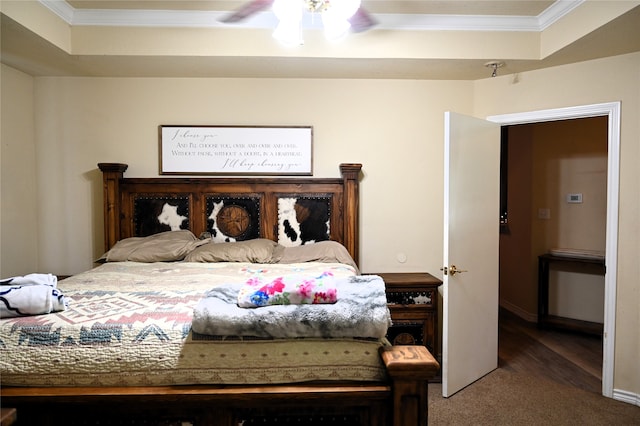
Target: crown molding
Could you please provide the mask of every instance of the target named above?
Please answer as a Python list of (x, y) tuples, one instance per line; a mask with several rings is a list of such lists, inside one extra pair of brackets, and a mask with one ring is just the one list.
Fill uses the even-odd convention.
[(72, 25), (74, 14), (77, 9), (74, 8), (64, 0), (39, 0), (40, 3), (58, 16), (68, 24)]
[[(268, 11), (259, 12), (243, 23), (225, 24), (219, 21), (230, 12), (209, 11), (147, 10), (95, 9), (76, 9), (64, 0), (38, 0), (41, 4), (53, 12), (70, 25), (87, 26), (128, 26), (151, 27), (183, 27), (272, 28), (278, 23), (272, 12)], [(373, 17), (379, 22), (376, 28), (391, 30), (426, 31), (450, 30), (463, 31), (542, 31), (582, 4), (586, 0), (558, 0), (537, 16), (469, 15), (398, 14), (374, 14)], [(321, 27), (320, 19), (313, 19), (309, 12), (302, 23), (307, 28)]]
[(539, 28), (538, 31), (542, 31), (568, 14), (585, 2), (587, 0), (562, 0), (558, 1), (555, 1), (551, 6), (544, 10), (541, 14), (537, 16)]

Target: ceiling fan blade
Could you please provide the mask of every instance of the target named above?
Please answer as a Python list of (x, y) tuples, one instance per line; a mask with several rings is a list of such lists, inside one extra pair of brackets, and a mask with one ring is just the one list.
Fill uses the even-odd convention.
[(254, 0), (245, 4), (235, 11), (221, 19), (221, 22), (228, 23), (240, 22), (245, 19), (256, 13), (269, 7), (273, 4), (274, 0)]
[(356, 12), (349, 20), (353, 32), (362, 32), (367, 30), (376, 25), (377, 21), (361, 6)]

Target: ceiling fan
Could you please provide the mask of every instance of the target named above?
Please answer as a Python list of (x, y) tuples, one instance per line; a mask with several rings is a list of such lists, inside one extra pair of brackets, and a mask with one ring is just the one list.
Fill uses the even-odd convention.
[[(253, 15), (274, 5), (277, 0), (253, 0), (248, 2), (220, 20), (225, 23), (237, 23), (249, 18)], [(359, 6), (359, 0), (357, 9), (353, 15), (347, 19), (353, 32), (362, 32), (367, 30), (377, 24), (373, 18), (364, 8)], [(327, 10), (333, 6), (332, 3), (336, 4), (346, 0), (335, 0), (332, 2), (329, 0), (300, 0), (302, 8), (303, 4), (310, 12), (322, 12)]]

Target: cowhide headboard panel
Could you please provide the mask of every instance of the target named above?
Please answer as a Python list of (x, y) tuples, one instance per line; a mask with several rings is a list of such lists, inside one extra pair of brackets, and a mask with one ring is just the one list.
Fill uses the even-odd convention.
[(145, 236), (169, 230), (190, 229), (197, 237), (207, 232), (217, 242), (246, 240), (260, 237), (274, 240), (285, 246), (294, 246), (313, 241), (332, 240), (342, 243), (358, 263), (359, 180), (362, 164), (340, 164), (341, 178), (255, 178), (124, 178), (128, 165), (120, 163), (99, 163), (98, 167), (103, 172), (105, 249), (109, 250), (118, 240), (134, 236)]

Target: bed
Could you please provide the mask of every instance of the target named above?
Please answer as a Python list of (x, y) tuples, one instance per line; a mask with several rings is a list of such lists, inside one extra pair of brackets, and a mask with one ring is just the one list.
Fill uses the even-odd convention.
[[(103, 179), (105, 253), (95, 268), (60, 281), (57, 285), (70, 300), (68, 308), (56, 313), (0, 319), (1, 389), (2, 407), (16, 407), (20, 424), (139, 424), (178, 425), (321, 424), (414, 426), (427, 424), (427, 381), (437, 373), (438, 364), (424, 346), (391, 346), (384, 337), (386, 301), (379, 277), (360, 275), (358, 268), (358, 209), (360, 164), (340, 164), (341, 178), (125, 178), (126, 164), (100, 163)], [(301, 277), (322, 290), (312, 293), (319, 305), (302, 302), (284, 306), (256, 300), (255, 284), (272, 290), (274, 282), (283, 289)], [(244, 309), (259, 318), (248, 328), (264, 334), (243, 331), (234, 315)], [(303, 320), (283, 326), (277, 314), (288, 308)], [(340, 326), (327, 330), (325, 318), (316, 323), (306, 319), (325, 311)], [(270, 306), (239, 308), (241, 293), (252, 296), (241, 300)]]

